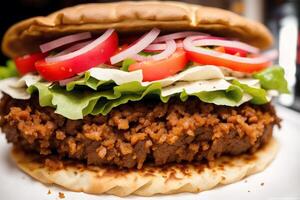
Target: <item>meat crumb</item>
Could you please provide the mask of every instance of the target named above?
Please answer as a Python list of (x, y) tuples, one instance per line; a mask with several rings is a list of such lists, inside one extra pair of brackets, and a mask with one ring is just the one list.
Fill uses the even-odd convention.
[(99, 157), (103, 159), (107, 153), (107, 149), (105, 147), (101, 146), (96, 150), (97, 152)]
[(65, 198), (65, 194), (61, 192), (59, 192), (59, 198), (61, 199)]
[(51, 193), (51, 191), (49, 189), (47, 194), (50, 195)]

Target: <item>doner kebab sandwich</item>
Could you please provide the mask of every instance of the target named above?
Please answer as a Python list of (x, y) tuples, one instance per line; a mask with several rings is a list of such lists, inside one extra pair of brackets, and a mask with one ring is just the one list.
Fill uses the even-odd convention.
[[(241, 180), (247, 176), (264, 170), (275, 157), (278, 146), (276, 141), (272, 136), (274, 127), (279, 126), (280, 121), (271, 103), (272, 97), (288, 91), (283, 69), (273, 64), (277, 53), (270, 49), (273, 41), (272, 35), (264, 25), (244, 18), (231, 12), (215, 8), (177, 2), (142, 1), (138, 2), (127, 2), (84, 4), (63, 9), (44, 17), (34, 17), (15, 24), (5, 34), (2, 43), (2, 52), (11, 59), (2, 69), (0, 112), (0, 126), (9, 143), (13, 143), (12, 158), (19, 168), (42, 183), (59, 185), (70, 190), (98, 194), (103, 193), (124, 196), (132, 194), (146, 196), (187, 192), (198, 192)], [(16, 73), (14, 66), (20, 76), (15, 77)]]

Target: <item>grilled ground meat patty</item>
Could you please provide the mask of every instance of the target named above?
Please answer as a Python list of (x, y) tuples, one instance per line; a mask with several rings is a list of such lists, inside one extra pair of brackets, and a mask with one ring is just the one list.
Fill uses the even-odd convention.
[(136, 102), (125, 104), (114, 109), (106, 116), (88, 116), (81, 120), (72, 121), (54, 113), (53, 108), (41, 108), (38, 104), (36, 97), (28, 101), (14, 100), (5, 95), (0, 104), (0, 125), (8, 140), (27, 151), (33, 151), (45, 155), (58, 155), (63, 158), (70, 158), (96, 165), (108, 164), (126, 168), (141, 167), (147, 162), (158, 166), (173, 162), (212, 160), (224, 154), (235, 155), (247, 152), (253, 152), (271, 138), (274, 125), (279, 124), (279, 120), (271, 104), (256, 106), (249, 104), (245, 104), (239, 107), (233, 107), (219, 106), (202, 102), (195, 98), (190, 98), (185, 102), (174, 99), (165, 104), (158, 102)]

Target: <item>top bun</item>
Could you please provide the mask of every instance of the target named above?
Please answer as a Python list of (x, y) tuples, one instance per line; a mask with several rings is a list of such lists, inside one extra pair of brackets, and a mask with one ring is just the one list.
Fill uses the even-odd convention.
[(226, 10), (178, 2), (138, 1), (140, 2), (124, 2), (106, 3), (84, 4), (63, 9), (53, 13), (45, 17), (34, 17), (20, 22), (12, 26), (5, 34), (2, 43), (2, 50), (4, 54), (12, 58), (30, 53), (38, 50), (39, 44), (57, 37), (73, 33), (85, 31), (102, 32), (109, 28), (113, 28), (122, 33), (143, 32), (155, 27), (159, 28), (164, 32), (194, 30), (213, 34), (214, 35), (235, 38), (262, 49), (266, 49), (272, 45), (273, 39), (271, 34), (265, 26), (260, 23), (252, 21)]

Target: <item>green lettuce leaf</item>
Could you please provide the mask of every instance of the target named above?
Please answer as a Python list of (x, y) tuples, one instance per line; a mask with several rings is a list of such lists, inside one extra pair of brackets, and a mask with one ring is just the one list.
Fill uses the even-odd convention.
[(27, 87), (27, 92), (31, 94), (35, 92), (36, 91), (38, 91), (39, 95), (39, 101), (40, 105), (44, 107), (47, 106), (53, 107), (52, 101), (53, 95), (51, 90), (50, 92), (50, 88), (49, 84), (42, 82), (38, 82), (28, 88)]
[(83, 78), (80, 78), (77, 80), (69, 82), (66, 86), (66, 90), (68, 91), (72, 91), (77, 86), (85, 87), (89, 87), (90, 89), (97, 90), (99, 86), (112, 83), (112, 81), (100, 81), (90, 76), (91, 75), (87, 72)]
[[(143, 86), (138, 82), (132, 82), (113, 87), (110, 89), (98, 91), (74, 89), (70, 91), (66, 91), (66, 89), (57, 85), (50, 85), (47, 83), (40, 82), (33, 85), (28, 88), (28, 93), (38, 92), (40, 104), (42, 106), (49, 106), (55, 108), (55, 112), (67, 118), (75, 120), (80, 119), (89, 114), (97, 115), (100, 114), (107, 115), (113, 108), (131, 101), (139, 101), (145, 98), (157, 98), (166, 103), (172, 96), (165, 97), (161, 96), (162, 87), (160, 83), (154, 83), (147, 86)], [(243, 95), (242, 89), (237, 86), (233, 85), (225, 91), (201, 92), (189, 95), (184, 91), (180, 94), (173, 96), (179, 96), (182, 101), (186, 101), (189, 96), (195, 96), (204, 102), (213, 103), (218, 105), (237, 106), (239, 105)]]
[[(120, 105), (125, 104), (130, 101), (139, 101), (143, 99), (158, 99), (163, 102), (168, 102), (169, 99), (173, 97), (179, 97), (182, 101), (186, 101), (190, 96), (194, 96), (200, 99), (201, 101), (218, 105), (235, 106), (239, 106), (240, 104), (250, 100), (254, 104), (263, 104), (269, 101), (267, 94), (266, 89), (275, 89), (281, 92), (287, 92), (287, 84), (283, 76), (283, 70), (277, 67), (273, 69), (270, 68), (262, 72), (255, 74), (255, 78), (259, 79), (262, 88), (252, 87), (246, 84), (241, 83), (237, 80), (230, 80), (231, 86), (226, 90), (208, 91), (188, 94), (184, 91), (180, 93), (165, 97), (161, 96), (162, 85), (157, 82), (143, 87), (140, 82), (134, 81), (120, 85), (116, 85), (113, 81), (104, 81), (98, 80), (92, 77), (87, 73), (78, 80), (70, 82), (66, 87), (62, 87), (56, 84), (51, 84), (44, 82), (39, 82), (29, 87), (27, 92), (31, 93), (38, 92), (40, 104), (42, 106), (49, 106), (55, 108), (55, 112), (67, 118), (75, 120), (80, 119), (89, 114), (96, 115), (100, 114), (105, 115), (109, 113), (114, 108)], [(245, 99), (243, 98), (247, 94), (251, 96)]]
[(278, 91), (281, 93), (289, 93), (288, 86), (288, 84), (285, 78), (284, 77), (284, 70), (282, 67), (276, 66), (272, 66), (274, 67), (270, 67), (261, 72), (254, 74), (253, 78), (259, 79), (261, 86), (264, 89), (269, 90), (273, 89)]
[(236, 106), (240, 105), (241, 100), (243, 96), (243, 91), (239, 87), (232, 85), (227, 90), (211, 91), (207, 92), (205, 91), (196, 93), (189, 95), (185, 92), (183, 92), (180, 94), (180, 98), (182, 101), (186, 101), (187, 100), (189, 96), (194, 96), (198, 97), (201, 101), (208, 103), (212, 103), (217, 105)]
[(122, 63), (122, 65), (120, 69), (120, 70), (124, 71), (128, 71), (129, 66), (137, 61), (133, 60), (134, 59), (125, 59)]
[[(64, 88), (57, 85), (49, 86), (45, 83), (37, 83), (33, 85), (28, 88), (28, 92), (32, 93), (36, 91), (39, 93), (39, 100), (41, 106), (48, 106), (56, 108), (55, 112), (66, 117), (70, 119), (82, 119), (83, 116), (90, 114), (103, 114), (105, 115), (110, 112), (112, 108), (128, 102), (129, 101), (138, 101), (142, 99), (146, 96), (152, 94), (160, 95), (161, 88), (162, 88), (160, 83), (152, 84), (148, 86), (143, 86), (138, 82), (131, 82), (119, 86), (115, 86), (112, 90), (97, 91), (79, 90), (66, 91)], [(167, 97), (161, 97), (162, 102), (167, 102), (169, 98)]]
[(236, 80), (233, 80), (232, 83), (233, 84), (239, 87), (243, 90), (243, 92), (248, 94), (252, 96), (251, 103), (256, 104), (258, 105), (267, 103), (268, 102), (267, 95), (266, 91), (264, 89), (260, 88), (251, 87), (246, 84), (243, 84)]
[(0, 66), (0, 80), (2, 79), (11, 78), (9, 77), (14, 77), (18, 76), (18, 72), (17, 72), (15, 64), (12, 60), (8, 60), (6, 63), (6, 66)]
[(150, 52), (144, 51), (142, 51), (138, 53), (139, 55), (147, 57), (148, 56), (150, 56), (158, 54), (158, 52), (152, 52), (148, 51)]

